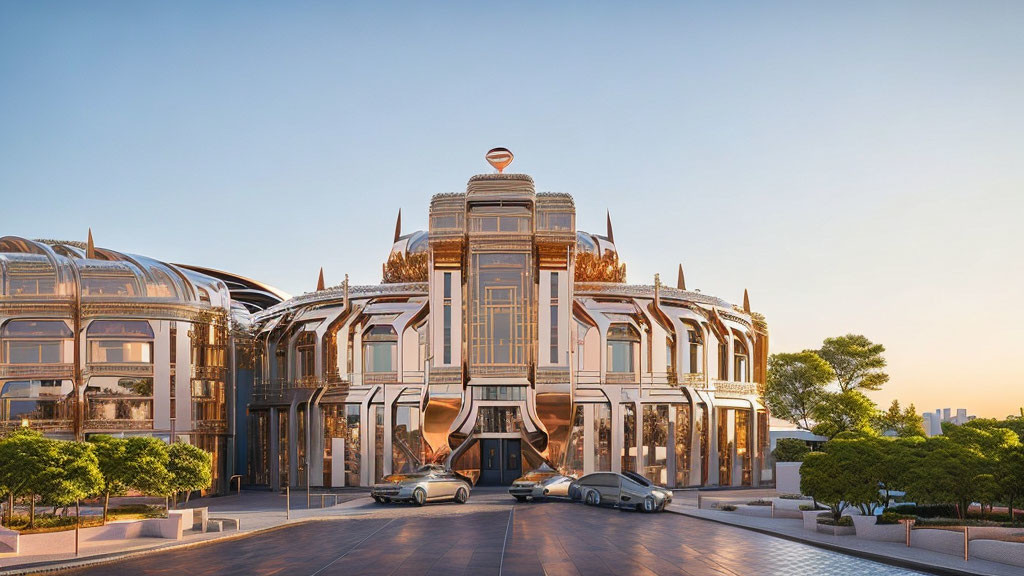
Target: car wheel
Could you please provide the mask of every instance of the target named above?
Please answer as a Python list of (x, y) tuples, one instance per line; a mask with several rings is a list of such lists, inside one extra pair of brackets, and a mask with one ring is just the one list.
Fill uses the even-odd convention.
[(421, 488), (416, 488), (413, 493), (413, 501), (417, 506), (421, 506), (425, 505), (426, 501), (426, 492)]
[(525, 497), (527, 496), (515, 495), (515, 499), (519, 502), (526, 502), (527, 498)]
[(664, 511), (667, 506), (667, 500), (662, 500), (658, 506), (657, 509), (658, 512)]
[(372, 496), (373, 500), (378, 504), (383, 504), (383, 499), (379, 496), (375, 496)]
[(587, 493), (585, 499), (585, 503), (592, 506), (599, 506), (601, 498), (599, 492), (592, 490)]
[(643, 512), (648, 513), (654, 512), (656, 508), (656, 504), (654, 498), (648, 495), (644, 500), (643, 505)]
[(383, 497), (382, 499), (382, 503), (385, 504), (389, 504), (393, 501), (392, 500), (391, 498)]
[(460, 487), (455, 494), (454, 501), (459, 504), (463, 504), (467, 502), (468, 498), (468, 493), (465, 487)]

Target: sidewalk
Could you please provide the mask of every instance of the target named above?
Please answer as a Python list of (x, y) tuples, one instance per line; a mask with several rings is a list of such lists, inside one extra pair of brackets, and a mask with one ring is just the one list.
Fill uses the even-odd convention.
[(675, 501), (665, 510), (669, 512), (743, 528), (794, 541), (895, 566), (937, 574), (981, 576), (1021, 576), (1021, 567), (977, 559), (965, 561), (960, 557), (918, 548), (909, 548), (900, 543), (861, 540), (853, 536), (833, 536), (804, 530), (800, 519), (755, 517), (714, 510), (696, 508), (696, 499), (685, 502)]
[[(0, 557), (0, 575), (46, 572), (118, 559), (152, 551), (192, 546), (206, 542), (240, 537), (302, 521), (360, 515), (366, 512), (354, 509), (369, 502), (368, 490), (353, 490), (327, 495), (324, 508), (320, 508), (320, 494), (313, 494), (310, 508), (306, 510), (306, 492), (291, 493), (291, 518), (286, 518), (284, 493), (256, 491), (191, 501), (184, 508), (208, 507), (210, 517), (239, 518), (241, 530), (215, 533), (185, 532), (181, 541), (156, 538), (140, 538), (116, 541), (81, 542), (79, 557), (74, 555), (75, 537), (73, 530), (48, 534), (46, 539), (35, 539), (36, 544), (22, 545), (22, 554)], [(337, 496), (338, 504), (332, 507), (333, 495)]]

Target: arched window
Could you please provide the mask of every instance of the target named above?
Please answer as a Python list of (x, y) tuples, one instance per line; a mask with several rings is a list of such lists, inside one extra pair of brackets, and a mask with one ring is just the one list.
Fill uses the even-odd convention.
[(748, 351), (743, 339), (736, 337), (734, 340), (734, 381), (745, 382), (749, 381), (748, 372)]
[[(88, 382), (85, 393), (87, 419), (95, 421), (116, 421), (120, 420), (147, 421), (153, 418), (153, 378), (109, 377), (93, 377)], [(94, 428), (103, 424), (86, 424)]]
[(64, 342), (71, 339), (74, 335), (63, 321), (29, 320), (15, 320), (5, 324), (0, 334), (3, 344), (3, 362), (10, 364), (54, 364), (63, 362)]
[(397, 372), (397, 334), (391, 326), (379, 325), (372, 327), (363, 334), (364, 372), (370, 373)]
[(87, 333), (89, 348), (89, 362), (96, 363), (153, 363), (153, 357), (152, 353), (154, 334), (149, 322), (142, 320), (97, 320), (90, 323)]
[(639, 334), (635, 328), (627, 324), (613, 324), (608, 331), (607, 356), (607, 371), (611, 373), (635, 373), (635, 352), (640, 341)]
[(0, 392), (2, 399), (2, 420), (17, 422), (24, 420), (48, 420), (71, 419), (73, 411), (73, 385), (72, 381), (52, 380), (35, 380), (31, 381), (12, 381), (4, 383)]

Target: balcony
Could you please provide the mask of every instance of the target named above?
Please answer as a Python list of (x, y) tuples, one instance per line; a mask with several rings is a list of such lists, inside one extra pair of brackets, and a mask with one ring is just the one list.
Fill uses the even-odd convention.
[[(47, 420), (28, 420), (28, 424), (27, 428), (41, 432), (64, 432), (73, 433), (74, 429), (74, 422), (70, 419), (51, 419)], [(7, 433), (22, 427), (22, 420), (15, 421), (0, 421), (0, 432)]]
[(154, 373), (153, 365), (149, 363), (88, 363), (86, 369), (86, 375), (91, 376), (111, 376), (134, 377), (152, 377)]
[(132, 431), (153, 430), (153, 419), (139, 420), (110, 420), (90, 419), (85, 421), (85, 428), (87, 432), (110, 431)]
[(677, 379), (675, 372), (649, 372), (645, 373), (641, 373), (641, 385), (668, 385), (672, 386), (676, 385)]
[(731, 381), (715, 380), (712, 382), (714, 391), (716, 395), (731, 396), (758, 395), (758, 389), (756, 384), (751, 382), (739, 382)]
[(52, 364), (0, 364), (0, 379), (52, 380), (73, 379), (74, 375), (74, 364), (68, 363), (56, 363)]
[(697, 389), (707, 389), (707, 383), (705, 373), (683, 373), (679, 378), (678, 385), (690, 386)]

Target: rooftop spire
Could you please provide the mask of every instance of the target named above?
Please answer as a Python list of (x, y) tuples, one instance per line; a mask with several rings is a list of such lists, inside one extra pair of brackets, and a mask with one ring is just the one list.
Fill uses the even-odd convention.
[(94, 243), (91, 228), (89, 228), (88, 233), (86, 256), (87, 259), (95, 259), (96, 255)]
[(607, 220), (606, 227), (606, 236), (609, 241), (614, 244), (614, 238), (612, 224), (610, 217), (610, 211), (606, 211), (606, 216)]
[(681, 266), (681, 262), (678, 267), (677, 284), (677, 288), (680, 290), (686, 290), (684, 273), (682, 265)]
[(751, 311), (748, 292), (747, 289), (744, 289), (743, 304), (743, 311), (749, 314)]
[(325, 289), (324, 272), (321, 266), (319, 273), (316, 291), (322, 291)]
[(395, 231), (394, 238), (394, 242), (398, 242), (401, 236), (401, 231), (402, 227), (401, 222), (401, 209), (399, 209), (397, 218)]

